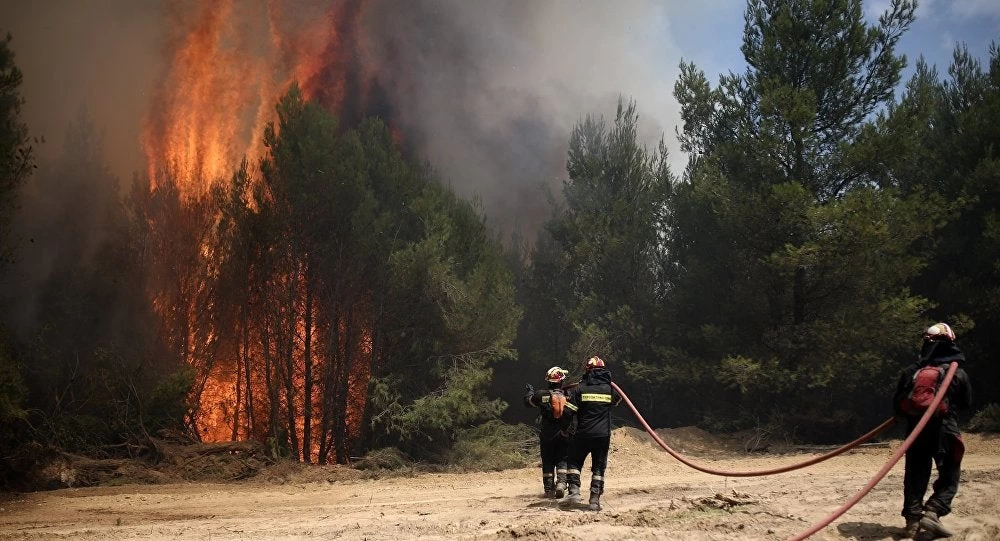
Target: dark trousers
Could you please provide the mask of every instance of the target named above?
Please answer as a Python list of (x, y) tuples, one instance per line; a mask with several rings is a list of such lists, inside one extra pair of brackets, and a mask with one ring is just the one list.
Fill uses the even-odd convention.
[(607, 461), (610, 444), (610, 437), (582, 438), (578, 436), (572, 441), (569, 451), (569, 467), (567, 479), (569, 485), (579, 487), (581, 483), (580, 473), (587, 455), (591, 456), (591, 469), (592, 473), (590, 489), (591, 493), (599, 495), (603, 493), (604, 485), (604, 473), (607, 465)]
[[(959, 436), (940, 432), (929, 425), (907, 451), (905, 459), (903, 516), (909, 518), (920, 517), (925, 509), (936, 512), (941, 517), (951, 512), (951, 503), (957, 491), (961, 473), (961, 461), (964, 454), (964, 445)], [(932, 463), (936, 466), (938, 475), (932, 486), (933, 490), (932, 494), (924, 503), (923, 498), (930, 480)]]
[(543, 475), (543, 486), (546, 491), (554, 489), (556, 480), (560, 480), (565, 479), (567, 469), (567, 465), (569, 444), (569, 439), (561, 435), (547, 438), (543, 436), (540, 439), (540, 451)]

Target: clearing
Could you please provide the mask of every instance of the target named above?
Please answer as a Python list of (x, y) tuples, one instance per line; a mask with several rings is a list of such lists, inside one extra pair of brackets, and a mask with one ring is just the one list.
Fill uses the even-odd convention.
[[(658, 449), (647, 435), (629, 427), (614, 431), (602, 512), (560, 509), (553, 500), (541, 499), (540, 475), (536, 467), (495, 472), (418, 474), (370, 479), (362, 472), (343, 467), (275, 468), (248, 480), (223, 484), (183, 483), (66, 489), (28, 494), (0, 495), (0, 540), (80, 539), (85, 540), (178, 539), (216, 540), (273, 539), (548, 539), (782, 540), (804, 529), (840, 505), (874, 474), (900, 442), (863, 448), (806, 469), (770, 477), (739, 479), (714, 477), (686, 468)], [(944, 522), (958, 533), (952, 540), (1000, 540), (1000, 437), (966, 435), (967, 448), (962, 481), (952, 514)], [(813, 539), (891, 540), (899, 539), (902, 461), (872, 493)], [(660, 431), (667, 442), (704, 463), (731, 469), (756, 469), (801, 461), (811, 456), (808, 451), (792, 448), (781, 454), (746, 454), (729, 443), (693, 428)], [(584, 501), (590, 471), (584, 473)]]

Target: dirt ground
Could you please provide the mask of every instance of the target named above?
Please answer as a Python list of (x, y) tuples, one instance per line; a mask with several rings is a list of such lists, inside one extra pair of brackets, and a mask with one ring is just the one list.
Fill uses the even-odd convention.
[[(898, 443), (861, 449), (804, 470), (769, 477), (740, 479), (714, 477), (688, 469), (658, 449), (644, 433), (628, 428), (614, 432), (602, 512), (558, 508), (555, 501), (541, 498), (540, 474), (536, 468), (468, 474), (424, 474), (371, 479), (346, 468), (277, 469), (251, 480), (225, 484), (185, 483), (68, 489), (37, 493), (0, 495), (0, 540), (80, 539), (85, 540), (178, 539), (216, 540), (287, 539), (549, 539), (783, 540), (803, 530), (845, 501), (877, 471)], [(1000, 540), (1000, 438), (968, 435), (963, 478), (952, 512), (944, 521), (958, 533), (953, 539), (971, 541)], [(899, 538), (902, 471), (901, 462), (864, 500), (813, 539), (889, 540)], [(729, 469), (755, 469), (796, 462), (812, 456), (807, 451), (748, 455), (717, 440), (693, 428), (661, 432), (667, 441), (706, 464)], [(590, 476), (584, 473), (584, 496)]]

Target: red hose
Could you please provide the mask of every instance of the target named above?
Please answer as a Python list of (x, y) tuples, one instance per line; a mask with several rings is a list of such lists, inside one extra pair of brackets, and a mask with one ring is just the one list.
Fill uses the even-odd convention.
[(834, 457), (854, 448), (871, 439), (888, 428), (895, 423), (896, 419), (891, 417), (867, 433), (847, 444), (826, 454), (799, 463), (766, 470), (752, 471), (732, 471), (718, 470), (699, 465), (669, 447), (655, 432), (644, 419), (630, 400), (616, 383), (611, 383), (612, 387), (618, 392), (645, 429), (656, 442), (667, 452), (676, 459), (689, 467), (708, 474), (730, 477), (747, 477), (762, 476), (783, 473), (810, 466)]
[(953, 378), (958, 366), (958, 362), (952, 362), (934, 399), (918, 423), (907, 438), (890, 459), (869, 481), (865, 486), (840, 507), (823, 519), (815, 523), (808, 529), (787, 540), (789, 541), (800, 541), (812, 535), (830, 524), (861, 500), (891, 469), (899, 460), (915, 440), (928, 422), (943, 398)]

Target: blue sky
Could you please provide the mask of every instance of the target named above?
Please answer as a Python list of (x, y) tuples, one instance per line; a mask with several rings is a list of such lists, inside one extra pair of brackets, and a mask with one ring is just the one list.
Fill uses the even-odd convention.
[[(898, 49), (908, 57), (908, 67), (904, 82), (921, 54), (931, 64), (937, 65), (941, 75), (946, 73), (956, 42), (965, 42), (972, 54), (986, 60), (991, 41), (1000, 41), (1000, 0), (921, 0), (918, 5), (917, 19), (902, 39)], [(741, 71), (745, 65), (740, 51), (745, 3), (741, 0), (700, 0), (696, 2), (671, 2), (668, 6), (663, 22), (673, 43), (687, 60), (692, 60), (709, 75), (710, 80), (717, 81), (718, 74), (728, 71)], [(866, 17), (873, 22), (890, 5), (890, 0), (865, 1)], [(669, 15), (676, 8), (675, 17)]]
[[(677, 77), (679, 60), (693, 61), (706, 75), (713, 84), (717, 84), (720, 74), (744, 71), (745, 65), (741, 50), (746, 0), (647, 0), (645, 12), (651, 16), (636, 29), (636, 41), (656, 35), (654, 53), (646, 43), (644, 58), (657, 62), (655, 75), (621, 80), (622, 92), (636, 97), (641, 109), (645, 108), (665, 135), (671, 154), (671, 167), (676, 172), (682, 171), (687, 159), (680, 151), (673, 131), (681, 124), (678, 105), (671, 95)], [(945, 79), (956, 43), (965, 42), (971, 54), (987, 62), (990, 42), (1000, 42), (1000, 0), (922, 0), (918, 5), (916, 20), (901, 40), (897, 52), (906, 55), (908, 64), (901, 79), (900, 91), (913, 72), (917, 59), (922, 55), (928, 63), (937, 66), (939, 75)], [(863, 3), (866, 17), (873, 24), (890, 4), (890, 0), (870, 0)]]

